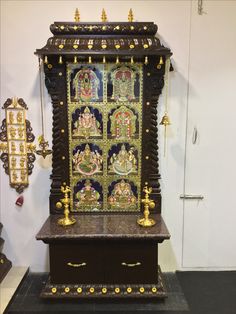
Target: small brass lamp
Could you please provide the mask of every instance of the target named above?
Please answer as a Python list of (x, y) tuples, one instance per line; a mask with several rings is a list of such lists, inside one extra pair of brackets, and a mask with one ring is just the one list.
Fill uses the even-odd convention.
[(151, 194), (152, 190), (151, 186), (149, 189), (146, 185), (143, 190), (145, 194), (145, 198), (140, 201), (144, 204), (144, 218), (139, 218), (137, 221), (137, 223), (141, 226), (146, 227), (150, 227), (156, 224), (156, 221), (153, 219), (149, 218), (150, 213), (149, 208), (153, 208), (155, 207), (155, 203), (153, 200), (149, 199), (149, 195)]
[(70, 213), (69, 209), (70, 199), (68, 196), (68, 193), (72, 191), (71, 190), (69, 186), (61, 186), (61, 191), (64, 195), (64, 198), (61, 199), (61, 201), (64, 206), (64, 218), (60, 218), (58, 221), (58, 224), (64, 226), (64, 227), (67, 226), (74, 224), (76, 221), (77, 220), (73, 217), (69, 217), (69, 213)]

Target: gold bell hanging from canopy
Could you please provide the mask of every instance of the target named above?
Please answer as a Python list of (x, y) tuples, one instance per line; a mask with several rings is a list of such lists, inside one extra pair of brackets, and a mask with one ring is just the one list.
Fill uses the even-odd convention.
[(164, 125), (165, 127), (169, 125), (171, 125), (170, 119), (168, 115), (167, 114), (166, 112), (162, 118), (161, 123), (160, 121), (160, 125)]
[[(166, 153), (167, 132), (167, 126), (169, 126), (171, 124), (170, 119), (168, 115), (168, 92), (169, 84), (168, 86), (169, 80), (170, 62), (170, 58), (167, 58), (165, 64), (165, 75), (164, 79), (165, 91), (165, 113), (161, 120), (160, 125), (163, 125), (165, 129), (164, 130), (164, 157)], [(163, 64), (163, 60), (161, 56), (159, 62), (158, 66), (160, 66)]]

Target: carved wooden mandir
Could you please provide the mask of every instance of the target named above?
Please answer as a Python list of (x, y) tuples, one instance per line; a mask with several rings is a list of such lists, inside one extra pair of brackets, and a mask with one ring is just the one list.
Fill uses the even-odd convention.
[[(170, 50), (164, 47), (156, 36), (157, 26), (151, 22), (109, 22), (93, 23), (71, 22), (56, 22), (50, 26), (53, 37), (49, 38), (45, 47), (36, 50), (36, 54), (44, 61), (45, 83), (52, 100), (53, 112), (53, 150), (50, 201), (50, 215), (38, 234), (37, 239), (49, 244), (50, 262), (50, 277), (42, 293), (42, 297), (55, 298), (63, 297), (68, 298), (118, 297), (123, 298), (162, 298), (166, 296), (158, 263), (158, 244), (171, 237), (161, 216), (161, 203), (160, 178), (158, 159), (157, 121), (158, 117), (157, 104), (164, 84), (165, 62), (171, 55)], [(152, 188), (151, 198), (156, 204), (150, 215), (156, 220), (156, 226), (144, 228), (135, 223), (142, 214), (141, 201), (145, 184)], [(57, 222), (63, 211), (61, 200), (63, 196), (60, 187), (64, 185), (71, 186), (70, 211), (77, 220), (76, 224), (66, 227), (59, 226)]]

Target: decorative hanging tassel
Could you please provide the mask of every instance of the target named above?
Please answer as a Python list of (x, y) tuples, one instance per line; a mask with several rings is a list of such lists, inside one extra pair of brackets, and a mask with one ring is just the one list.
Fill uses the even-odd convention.
[(74, 56), (74, 61), (72, 62), (77, 63), (77, 56)]
[(144, 63), (146, 66), (148, 63), (148, 57), (146, 55)]
[(103, 61), (102, 61), (105, 65), (106, 61), (106, 58), (107, 57), (103, 56)]
[(130, 62), (132, 64), (134, 64), (134, 59), (132, 55)]
[(116, 64), (119, 64), (119, 57), (117, 55), (116, 60)]
[(44, 58), (44, 63), (47, 64), (48, 64), (48, 57), (46, 55)]
[[(168, 57), (166, 58), (165, 71), (164, 83), (165, 89), (165, 113), (161, 120), (160, 125), (163, 125), (164, 127), (164, 156), (166, 155), (167, 141), (167, 126), (169, 126), (171, 124), (170, 119), (168, 115), (168, 91), (169, 87), (168, 84), (169, 78), (170, 62), (170, 58)], [(163, 63), (163, 60), (161, 56), (161, 58)], [(160, 60), (159, 65), (161, 61), (161, 60)]]
[(17, 199), (15, 203), (16, 205), (21, 207), (22, 206), (24, 202), (24, 198), (23, 195), (20, 195)]

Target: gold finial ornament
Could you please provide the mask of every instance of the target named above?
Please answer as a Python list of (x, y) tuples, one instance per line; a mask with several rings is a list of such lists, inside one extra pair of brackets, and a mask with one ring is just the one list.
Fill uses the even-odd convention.
[(144, 64), (147, 65), (148, 63), (148, 57), (146, 55), (145, 58)]
[(80, 14), (78, 8), (76, 8), (74, 18), (75, 22), (80, 22)]
[(153, 200), (149, 199), (149, 195), (150, 195), (152, 191), (152, 187), (148, 188), (148, 186), (145, 186), (143, 190), (145, 194), (145, 198), (140, 201), (143, 203), (144, 203), (144, 218), (141, 218), (137, 220), (137, 223), (141, 226), (146, 227), (150, 227), (156, 224), (156, 222), (152, 219), (149, 218), (150, 213), (149, 208), (153, 208), (155, 207), (155, 203)]
[(70, 199), (68, 195), (71, 191), (70, 187), (68, 186), (61, 186), (61, 191), (64, 195), (64, 198), (61, 199), (62, 204), (63, 202), (64, 208), (64, 218), (60, 218), (58, 221), (58, 224), (65, 227), (73, 224), (76, 222), (76, 219), (72, 217), (69, 217), (69, 213), (70, 213), (69, 209)]
[(102, 22), (107, 22), (107, 15), (104, 9), (103, 7), (102, 12), (101, 18)]
[(130, 9), (128, 15), (128, 22), (133, 22), (134, 17), (132, 9)]

